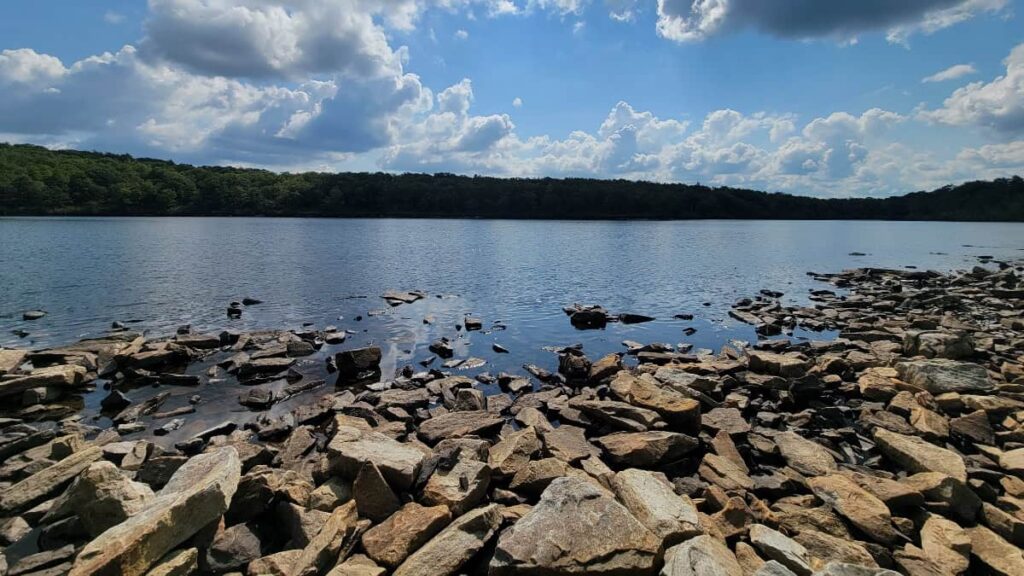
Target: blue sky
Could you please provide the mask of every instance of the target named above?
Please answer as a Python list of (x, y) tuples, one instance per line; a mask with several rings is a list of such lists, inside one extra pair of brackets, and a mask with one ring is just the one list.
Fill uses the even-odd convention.
[(0, 140), (149, 155), (196, 163), (251, 165), (280, 170), (336, 170), (439, 171), (506, 176), (581, 176), (711, 183), (826, 196), (888, 195), (975, 179), (1024, 173), (1024, 31), (1015, 0), (652, 0), (126, 0), (28, 0), (8, 2), (0, 26)]

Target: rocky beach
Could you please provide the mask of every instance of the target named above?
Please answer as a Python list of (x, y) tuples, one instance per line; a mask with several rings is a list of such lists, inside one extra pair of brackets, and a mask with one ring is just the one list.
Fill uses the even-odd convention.
[[(582, 346), (554, 346), (549, 365), (523, 364), (521, 371), (490, 373), (487, 356), (517, 354), (496, 344), (486, 352), (457, 345), (464, 332), (498, 329), (492, 320), (469, 315), (430, 345), (431, 356), (382, 375), (380, 347), (349, 345), (350, 333), (334, 327), (254, 332), (195, 332), (185, 325), (172, 336), (153, 337), (116, 324), (108, 335), (50, 349), (0, 349), (0, 576), (229, 574), (303, 576), (521, 575), (806, 576), (1024, 574), (1024, 263), (982, 257), (975, 268), (946, 273), (911, 269), (858, 268), (837, 273), (809, 273), (822, 284), (798, 307), (771, 286), (732, 305), (731, 316), (754, 327), (758, 341), (725, 343), (718, 351), (693, 350), (684, 344), (624, 341), (621, 353), (590, 357)], [(580, 329), (600, 329), (611, 322), (646, 322), (650, 317), (591, 305), (568, 305), (565, 320)], [(394, 291), (382, 295), (388, 306), (405, 307), (431, 295)], [(838, 336), (816, 340), (791, 337), (797, 330)], [(242, 314), (251, 301), (229, 306), (227, 316)], [(27, 311), (26, 322), (45, 312)]]

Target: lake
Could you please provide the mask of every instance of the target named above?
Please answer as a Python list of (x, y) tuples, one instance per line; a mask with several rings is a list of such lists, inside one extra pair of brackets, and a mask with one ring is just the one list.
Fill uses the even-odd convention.
[[(345, 347), (374, 342), (385, 346), (385, 370), (423, 356), (433, 337), (458, 337), (457, 354), (488, 359), (492, 370), (517, 368), (524, 360), (550, 366), (552, 355), (541, 348), (581, 343), (590, 357), (622, 349), (621, 341), (689, 343), (698, 348), (717, 348), (731, 339), (754, 339), (754, 330), (727, 317), (730, 303), (764, 289), (784, 291), (788, 300), (802, 302), (810, 288), (823, 287), (805, 274), (862, 266), (950, 269), (972, 267), (980, 254), (1013, 259), (1024, 249), (1024, 224), (820, 221), (739, 221), (611, 222), (462, 220), (195, 218), (3, 218), (0, 227), (0, 345), (30, 347), (56, 345), (104, 333), (115, 320), (153, 335), (172, 334), (177, 326), (190, 323), (195, 330), (298, 328), (305, 323), (354, 330)], [(614, 313), (629, 312), (656, 317), (653, 322), (580, 332), (571, 326), (561, 307), (577, 302), (601, 304)], [(430, 297), (392, 309), (379, 297), (388, 289), (424, 290)], [(225, 311), (230, 301), (256, 297), (264, 303), (246, 308), (241, 319), (229, 320)], [(468, 334), (454, 330), (467, 313), (483, 319), (485, 330)], [(46, 318), (23, 322), (23, 310), (46, 309)], [(490, 351), (495, 341), (513, 353), (505, 356)], [(681, 312), (696, 315), (692, 322), (674, 319)], [(427, 314), (436, 318), (432, 325), (422, 323)], [(690, 337), (682, 332), (689, 326), (698, 330)], [(488, 329), (497, 321), (507, 329)], [(12, 331), (28, 331), (23, 339)]]

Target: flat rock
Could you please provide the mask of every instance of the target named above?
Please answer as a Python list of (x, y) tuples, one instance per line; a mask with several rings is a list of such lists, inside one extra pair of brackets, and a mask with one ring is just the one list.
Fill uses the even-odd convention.
[(701, 418), (699, 402), (671, 388), (665, 387), (650, 375), (634, 376), (625, 371), (620, 371), (610, 383), (610, 390), (620, 399), (633, 405), (655, 411), (675, 429), (691, 434), (699, 433)]
[(506, 435), (489, 449), (488, 461), (496, 477), (502, 477), (513, 476), (530, 462), (532, 456), (538, 452), (542, 446), (541, 441), (538, 437), (536, 430), (532, 425), (518, 431), (512, 432)]
[(488, 572), (492, 576), (525, 574), (653, 574), (661, 541), (645, 527), (621, 504), (604, 491), (583, 480), (574, 478), (560, 478), (551, 483), (536, 506), (501, 534)]
[(610, 461), (619, 466), (630, 467), (649, 468), (678, 460), (697, 447), (699, 443), (693, 437), (678, 433), (659, 431), (629, 433), (625, 432), (615, 433), (598, 438), (593, 441), (602, 448)]
[(449, 576), (455, 573), (490, 541), (501, 525), (502, 517), (499, 505), (492, 504), (471, 511), (459, 517), (411, 555), (393, 572), (393, 576)]
[(876, 428), (873, 436), (881, 452), (888, 458), (910, 472), (940, 472), (964, 482), (967, 480), (966, 466), (961, 456), (949, 450), (937, 446), (919, 438), (896, 433), (880, 428)]
[(0, 501), (0, 514), (5, 516), (18, 513), (35, 505), (63, 487), (94, 462), (103, 457), (102, 447), (94, 446), (77, 452), (34, 474), (3, 491), (3, 495)]
[(992, 572), (1001, 576), (1019, 576), (1024, 573), (1024, 558), (1020, 548), (1011, 544), (989, 529), (983, 526), (978, 526), (965, 529), (971, 541), (971, 555)]
[(177, 470), (165, 487), (141, 510), (127, 520), (107, 530), (83, 548), (76, 559), (69, 576), (110, 575), (136, 576), (143, 574), (163, 556), (225, 513), (237, 487), (241, 471), (241, 463), (234, 447), (225, 447), (192, 458)]
[(702, 425), (710, 430), (713, 434), (722, 431), (730, 435), (737, 435), (749, 433), (751, 427), (749, 423), (738, 409), (734, 408), (715, 408), (704, 414), (701, 420)]
[(701, 535), (690, 539), (681, 544), (668, 549), (665, 554), (665, 563), (663, 568), (660, 572), (661, 576), (745, 576), (744, 572), (732, 551), (723, 542), (708, 535)]
[(761, 524), (754, 524), (749, 529), (749, 537), (752, 544), (763, 554), (767, 557), (778, 562), (799, 576), (811, 576), (810, 559), (806, 549), (797, 542), (777, 531)]
[(346, 426), (339, 426), (337, 432), (328, 445), (327, 450), (330, 470), (349, 478), (355, 478), (364, 463), (371, 462), (376, 465), (392, 487), (397, 490), (406, 490), (412, 485), (426, 457), (423, 452), (413, 446), (401, 443), (378, 432), (363, 430)]
[(489, 466), (485, 463), (468, 458), (461, 458), (450, 470), (436, 469), (423, 488), (422, 497), (423, 502), (428, 505), (445, 505), (451, 510), (452, 514), (459, 515), (474, 507), (485, 498), (490, 483), (491, 475)]
[(985, 368), (977, 364), (946, 359), (937, 358), (935, 359), (911, 361), (898, 363), (896, 367), (901, 379), (912, 385), (926, 390), (934, 395), (950, 392), (969, 393), (984, 393), (993, 391), (996, 385), (991, 381)]
[(396, 567), (440, 531), (451, 521), (452, 515), (446, 506), (425, 506), (411, 501), (383, 522), (367, 531), (362, 537), (362, 544), (368, 556), (377, 562), (390, 568)]
[(744, 469), (731, 460), (715, 454), (708, 453), (704, 456), (698, 469), (699, 476), (706, 481), (716, 485), (728, 492), (750, 490), (754, 489), (754, 483)]
[(483, 410), (467, 411), (452, 412), (431, 418), (421, 423), (418, 433), (420, 438), (425, 442), (431, 445), (448, 438), (457, 438), (471, 435), (484, 436), (501, 427), (504, 422), (502, 417)]
[(806, 439), (794, 432), (788, 431), (775, 434), (772, 438), (789, 466), (798, 472), (807, 476), (817, 476), (826, 475), (836, 470), (837, 466), (834, 457), (824, 447), (817, 443)]

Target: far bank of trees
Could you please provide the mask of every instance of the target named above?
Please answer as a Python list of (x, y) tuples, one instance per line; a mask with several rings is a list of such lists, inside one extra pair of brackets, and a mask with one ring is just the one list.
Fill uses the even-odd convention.
[(702, 218), (769, 219), (852, 219), (1024, 221), (1024, 180), (1018, 177), (975, 182), (883, 199), (822, 199), (725, 187), (593, 179), (529, 179), (456, 176), (451, 174), (323, 173), (279, 174), (263, 170), (217, 167), (198, 167), (159, 160), (90, 152), (52, 151), (38, 146), (0, 144), (0, 215), (213, 215), (238, 216), (419, 217), (626, 219), (698, 219)]

